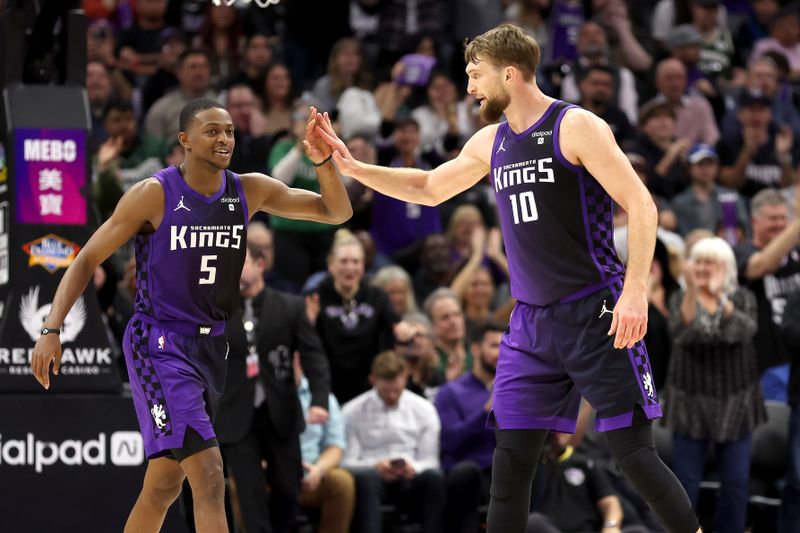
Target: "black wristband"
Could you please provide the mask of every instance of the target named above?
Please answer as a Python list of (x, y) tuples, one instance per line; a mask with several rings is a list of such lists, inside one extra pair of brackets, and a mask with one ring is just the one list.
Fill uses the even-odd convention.
[(40, 335), (43, 335), (42, 336), (53, 333), (54, 334), (60, 334), (60, 328), (51, 328), (45, 327), (41, 330)]
[(321, 162), (319, 163), (314, 163), (312, 160), (312, 164), (316, 167), (319, 167), (325, 164), (329, 161), (330, 161), (332, 157), (332, 152), (328, 157)]

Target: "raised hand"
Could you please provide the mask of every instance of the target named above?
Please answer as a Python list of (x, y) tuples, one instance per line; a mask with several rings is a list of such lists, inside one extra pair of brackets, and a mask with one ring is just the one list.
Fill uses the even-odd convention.
[(317, 112), (316, 108), (311, 106), (308, 121), (306, 125), (303, 143), (307, 157), (314, 163), (318, 165), (329, 158), (331, 154), (331, 147), (321, 135), (318, 131), (317, 125), (318, 121), (322, 116)]
[(334, 130), (327, 112), (323, 114), (317, 113), (316, 130), (330, 147), (333, 151), (333, 159), (340, 173), (340, 174), (358, 179), (359, 175), (358, 171), (361, 162), (354, 158), (345, 144), (338, 136)]

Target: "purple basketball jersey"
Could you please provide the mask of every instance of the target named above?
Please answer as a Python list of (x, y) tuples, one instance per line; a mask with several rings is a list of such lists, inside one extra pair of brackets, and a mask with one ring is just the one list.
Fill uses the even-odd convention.
[(549, 50), (550, 60), (555, 61), (563, 60), (574, 61), (578, 57), (576, 45), (579, 28), (585, 21), (585, 17), (582, 3), (565, 0), (556, 0), (549, 18), (550, 22), (550, 45)]
[(613, 240), (613, 210), (611, 198), (588, 171), (572, 164), (563, 157), (558, 144), (559, 127), (564, 114), (573, 105), (555, 100), (538, 122), (519, 134), (515, 133), (506, 122), (499, 125), (493, 146), (491, 172), (509, 266), (512, 296), (524, 303), (543, 306), (580, 297), (609, 286), (622, 277), (624, 268), (617, 255)]
[[(181, 322), (208, 325), (227, 320), (239, 305), (239, 281), (246, 253), (246, 229), (249, 216), (245, 197), (239, 176), (229, 171), (223, 172), (221, 187), (213, 196), (206, 197), (189, 187), (176, 167), (171, 166), (153, 175), (162, 184), (165, 199), (164, 218), (155, 233), (136, 236), (137, 288), (135, 307), (137, 312), (148, 316), (160, 323)], [(210, 329), (199, 334), (210, 334)]]

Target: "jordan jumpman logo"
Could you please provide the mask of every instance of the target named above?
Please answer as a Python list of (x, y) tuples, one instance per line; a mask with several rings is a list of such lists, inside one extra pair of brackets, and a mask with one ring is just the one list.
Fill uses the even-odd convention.
[(176, 211), (180, 209), (184, 209), (188, 211), (190, 211), (190, 209), (186, 206), (184, 204), (184, 198), (183, 194), (180, 198), (180, 200), (177, 206), (173, 211)]
[(598, 318), (602, 318), (604, 314), (608, 313), (613, 315), (613, 309), (609, 310), (606, 306), (606, 300), (604, 300), (601, 312)]

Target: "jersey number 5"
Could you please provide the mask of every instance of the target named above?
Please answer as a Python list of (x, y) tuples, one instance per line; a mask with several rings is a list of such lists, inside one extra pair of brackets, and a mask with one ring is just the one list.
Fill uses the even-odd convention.
[(216, 276), (216, 270), (217, 270), (215, 266), (210, 266), (209, 262), (217, 260), (217, 255), (203, 255), (201, 258), (201, 264), (200, 269), (201, 273), (206, 274), (207, 277), (200, 277), (199, 284), (214, 284)]
[(509, 195), (512, 208), (512, 212), (514, 224), (518, 224), (521, 222), (527, 222), (538, 220), (538, 214), (533, 191), (527, 191), (520, 194), (513, 194)]

